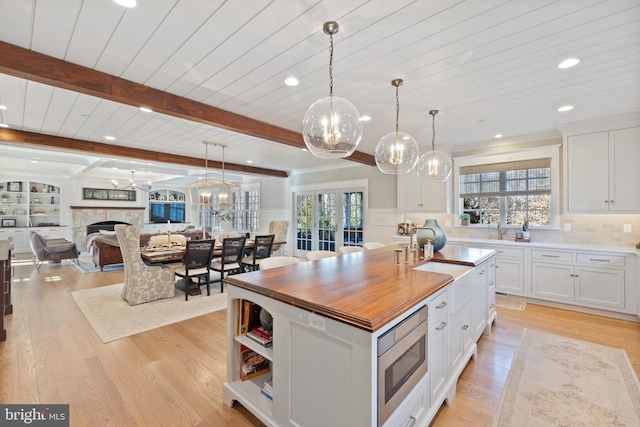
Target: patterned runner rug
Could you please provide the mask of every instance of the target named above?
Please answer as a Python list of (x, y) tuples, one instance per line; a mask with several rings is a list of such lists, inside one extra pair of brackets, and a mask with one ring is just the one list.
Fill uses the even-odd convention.
[(131, 306), (121, 298), (123, 283), (101, 287), (71, 292), (73, 298), (81, 311), (98, 336), (105, 343), (170, 324), (227, 308), (227, 293), (220, 293), (219, 284), (211, 286), (211, 295), (207, 297), (205, 289), (199, 296), (190, 296), (188, 301), (185, 301), (183, 292), (177, 289), (174, 297), (137, 305)]
[(640, 426), (640, 384), (627, 356), (623, 350), (532, 330), (525, 329), (511, 366), (493, 425), (494, 427), (587, 426)]
[(524, 311), (526, 307), (526, 302), (520, 301), (497, 295), (496, 296), (496, 306), (499, 307), (519, 311)]

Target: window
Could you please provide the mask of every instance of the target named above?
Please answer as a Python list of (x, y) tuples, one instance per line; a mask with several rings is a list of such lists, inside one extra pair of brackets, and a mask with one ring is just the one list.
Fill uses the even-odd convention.
[(502, 224), (511, 225), (522, 225), (526, 220), (530, 226), (545, 227), (551, 226), (552, 209), (551, 162), (550, 158), (537, 159), (460, 167), (459, 173), (461, 213), (470, 214), (470, 224), (496, 224), (499, 220)]
[(237, 230), (250, 230), (248, 231), (258, 230), (259, 226), (260, 200), (260, 189), (259, 184), (243, 187), (237, 191), (232, 193), (232, 203), (234, 207), (232, 214), (232, 229)]
[(364, 195), (362, 191), (342, 192), (343, 204), (343, 246), (362, 246), (363, 240), (363, 216), (364, 210), (363, 201)]

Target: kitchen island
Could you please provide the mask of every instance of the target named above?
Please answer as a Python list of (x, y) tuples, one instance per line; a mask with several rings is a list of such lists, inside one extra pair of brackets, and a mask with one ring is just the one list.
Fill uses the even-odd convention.
[[(453, 399), (459, 361), (475, 355), (476, 330), (484, 331), (487, 327), (491, 302), (487, 269), (494, 251), (468, 248), (445, 248), (430, 261), (394, 266), (395, 246), (329, 258), (269, 270), (252, 272), (228, 277), (228, 375), (224, 390), (224, 400), (229, 405), (238, 400), (267, 425), (340, 426), (379, 426), (378, 363), (378, 338), (424, 307), (429, 308), (429, 371), (397, 407), (385, 425), (395, 425), (406, 411), (416, 412), (417, 425), (425, 425), (433, 418), (442, 401)], [(240, 332), (243, 301), (254, 302), (273, 316), (273, 346), (264, 347)], [(269, 373), (241, 382), (241, 352), (246, 348), (254, 350), (269, 361)], [(456, 320), (465, 319), (460, 331), (468, 331), (469, 343), (453, 366), (449, 358), (451, 342), (464, 342), (446, 329), (451, 307)], [(457, 280), (444, 269), (423, 268), (434, 263), (467, 267), (454, 269)], [(272, 400), (261, 394), (264, 382), (273, 377)], [(473, 317), (482, 328), (469, 327), (474, 312)], [(483, 294), (479, 304), (471, 295)], [(433, 388), (431, 381), (435, 372), (436, 380)]]

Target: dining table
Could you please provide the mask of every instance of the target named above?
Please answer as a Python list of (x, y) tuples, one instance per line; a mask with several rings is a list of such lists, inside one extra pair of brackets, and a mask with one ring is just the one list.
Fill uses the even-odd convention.
[[(152, 264), (162, 264), (171, 267), (177, 267), (182, 263), (186, 250), (186, 245), (175, 244), (171, 245), (164, 245), (156, 247), (145, 247), (141, 248), (141, 257), (145, 263)], [(189, 280), (188, 292), (190, 296), (202, 294), (200, 288), (194, 281)], [(222, 242), (216, 242), (213, 253), (214, 258), (222, 255)], [(245, 244), (245, 255), (250, 254), (255, 244), (254, 240), (247, 240)], [(278, 241), (273, 244), (286, 244), (286, 241)]]

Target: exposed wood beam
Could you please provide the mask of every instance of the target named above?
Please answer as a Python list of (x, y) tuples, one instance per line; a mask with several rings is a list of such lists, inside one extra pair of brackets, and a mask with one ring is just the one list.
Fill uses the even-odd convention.
[[(205, 159), (156, 152), (134, 148), (61, 137), (15, 130), (0, 128), (0, 140), (20, 144), (26, 144), (55, 149), (78, 151), (100, 156), (111, 156), (182, 165), (201, 168), (205, 168)], [(224, 162), (225, 170), (283, 178), (288, 177), (288, 172)], [(222, 163), (208, 159), (207, 166), (212, 169), (222, 169)]]
[[(147, 106), (156, 112), (280, 143), (299, 148), (305, 147), (302, 135), (296, 132), (253, 119), (130, 81), (13, 45), (0, 41), (0, 72), (33, 81), (137, 107)], [(345, 159), (376, 167), (375, 158), (371, 155), (357, 151)]]

